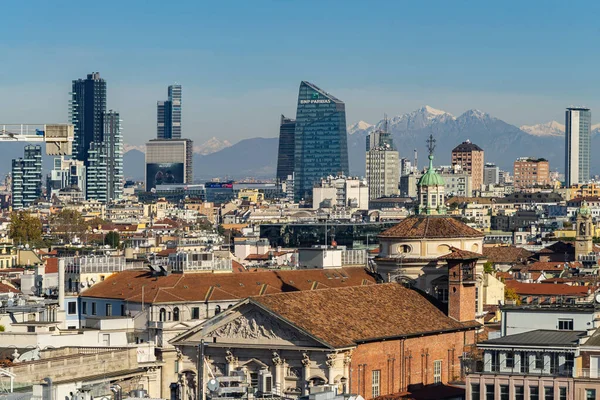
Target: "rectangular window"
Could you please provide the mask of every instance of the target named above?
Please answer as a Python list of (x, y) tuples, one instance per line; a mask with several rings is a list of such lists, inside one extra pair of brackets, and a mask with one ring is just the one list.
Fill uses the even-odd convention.
[(544, 387), (544, 400), (554, 400), (554, 388), (552, 387)]
[(373, 370), (372, 373), (372, 398), (377, 398), (380, 394), (380, 370)]
[(485, 387), (485, 392), (486, 390), (485, 396), (486, 400), (495, 400), (495, 394), (494, 390), (495, 388), (494, 384), (486, 384)]
[(200, 308), (198, 307), (192, 307), (192, 313), (191, 319), (195, 320), (200, 319)]
[(474, 384), (476, 383), (472, 384), (471, 385), (471, 399), (474, 400), (480, 400), (480, 384)]
[(507, 351), (505, 360), (506, 368), (513, 368), (514, 366), (514, 353), (512, 352), (508, 352)]
[(528, 357), (526, 352), (520, 352), (520, 372), (523, 373), (527, 373), (528, 371), (529, 364)]
[(573, 319), (559, 319), (558, 322), (558, 329), (561, 330), (573, 330)]
[(76, 302), (69, 302), (68, 305), (68, 314), (71, 315), (75, 315), (76, 313)]
[(106, 316), (112, 316), (112, 304), (106, 304), (106, 311), (105, 309), (106, 313)]
[(514, 386), (515, 397), (515, 400), (524, 400), (524, 387), (522, 386)]
[(97, 315), (97, 313), (96, 302), (92, 302), (92, 315)]
[(126, 316), (126, 309), (125, 304), (121, 304), (120, 308), (121, 310), (121, 311), (120, 315), (122, 316)]
[(87, 314), (87, 303), (88, 302), (84, 301), (82, 303), (82, 314), (85, 315)]
[(35, 326), (27, 326), (27, 332), (30, 333), (34, 333), (35, 331)]
[(434, 361), (434, 383), (440, 383), (442, 380), (442, 360), (438, 360)]
[(539, 400), (539, 387), (535, 386), (530, 386), (529, 389), (529, 400)]
[(585, 389), (586, 396), (585, 400), (596, 400), (596, 389)]
[(544, 365), (543, 354), (537, 353), (535, 355), (535, 368), (539, 370), (543, 369), (544, 367)]
[(507, 385), (500, 385), (500, 400), (509, 400), (509, 386)]
[(559, 390), (559, 400), (567, 400), (567, 387), (560, 387)]

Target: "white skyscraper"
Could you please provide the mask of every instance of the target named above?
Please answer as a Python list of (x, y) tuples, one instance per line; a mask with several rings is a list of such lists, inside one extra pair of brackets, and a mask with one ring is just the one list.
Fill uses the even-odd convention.
[(590, 162), (591, 140), (591, 113), (589, 108), (573, 107), (566, 110), (565, 136), (566, 140), (565, 145), (565, 183), (566, 187), (579, 183), (587, 183), (590, 179)]
[(374, 199), (393, 196), (399, 194), (400, 169), (399, 158), (399, 154), (394, 147), (392, 137), (387, 131), (387, 119), (386, 119), (382, 130), (375, 130), (368, 135), (366, 141), (366, 176), (369, 189), (369, 198)]

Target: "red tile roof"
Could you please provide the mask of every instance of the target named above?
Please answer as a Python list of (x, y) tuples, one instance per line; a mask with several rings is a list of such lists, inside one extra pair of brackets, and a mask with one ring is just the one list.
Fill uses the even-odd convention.
[(13, 287), (3, 283), (0, 283), (0, 293), (10, 293), (10, 292), (15, 293), (19, 293), (21, 292), (17, 289), (13, 288)]
[[(447, 316), (421, 294), (396, 283), (372, 285), (278, 294), (251, 298), (251, 300), (284, 318), (295, 325), (336, 348), (351, 346), (361, 342), (380, 340), (385, 338), (404, 337), (455, 330), (466, 330), (481, 326), (476, 321), (461, 323)], [(349, 321), (353, 321), (351, 330), (348, 325)]]
[(525, 269), (530, 272), (533, 271), (556, 272), (560, 272), (571, 267), (580, 267), (581, 263), (577, 262), (577, 263), (553, 262), (544, 262), (538, 261), (531, 264), (526, 265)]
[(481, 254), (461, 249), (454, 247), (450, 248), (451, 252), (450, 253), (439, 257), (440, 260), (476, 260), (485, 257)]
[(45, 261), (45, 274), (56, 273), (58, 273), (58, 258), (47, 258), (43, 261)]
[(534, 254), (525, 249), (510, 245), (512, 246), (497, 246), (493, 247), (483, 246), (483, 254), (490, 262), (497, 263), (502, 263), (511, 264), (524, 262)]
[(428, 238), (466, 238), (470, 237), (483, 238), (484, 234), (481, 232), (468, 226), (457, 219), (449, 216), (423, 216), (419, 215), (406, 218), (396, 225), (381, 233), (378, 237), (385, 238), (413, 239)]
[(577, 296), (584, 297), (588, 295), (588, 290), (594, 291), (596, 288), (589, 286), (572, 286), (564, 284), (525, 283), (519, 282), (512, 280), (510, 280), (505, 282), (507, 288), (513, 289), (519, 295), (527, 295), (562, 296)]
[(141, 270), (124, 271), (109, 277), (104, 281), (97, 283), (82, 294), (86, 297), (120, 299), (141, 302), (143, 286), (146, 303), (160, 303), (178, 301), (211, 301), (243, 299), (252, 296), (260, 295), (266, 293), (311, 290), (316, 288), (341, 287), (376, 284), (375, 278), (362, 268), (356, 267), (343, 268), (326, 270), (315, 269), (309, 270), (290, 270), (264, 271), (249, 273), (188, 273), (154, 277), (149, 271)]

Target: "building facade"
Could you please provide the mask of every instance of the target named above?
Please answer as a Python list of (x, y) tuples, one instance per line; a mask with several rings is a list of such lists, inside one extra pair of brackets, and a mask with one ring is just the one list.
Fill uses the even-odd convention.
[(369, 190), (369, 195), (370, 199), (394, 196), (399, 194), (400, 169), (399, 160), (399, 153), (395, 148), (391, 136), (387, 130), (387, 119), (383, 130), (377, 130), (371, 133), (367, 136), (366, 143), (367, 148), (366, 155), (366, 177)]
[(276, 177), (278, 182), (285, 182), (288, 178), (288, 176), (293, 175), (294, 171), (295, 135), (296, 120), (288, 118), (281, 114), (279, 140), (278, 157)]
[(500, 171), (499, 167), (492, 163), (486, 163), (484, 167), (484, 176), (483, 181), (484, 185), (498, 185), (500, 182)]
[(313, 185), (323, 178), (332, 175), (349, 175), (345, 104), (340, 100), (309, 82), (302, 81), (300, 85), (297, 107), (295, 134), (295, 145), (294, 180), (295, 200), (307, 199), (311, 196)]
[(53, 195), (58, 195), (58, 193), (61, 189), (74, 188), (78, 188), (84, 196), (86, 192), (86, 167), (82, 161), (71, 159), (65, 160), (63, 157), (54, 159), (54, 167), (47, 179), (47, 198), (52, 199)]
[(590, 181), (591, 134), (591, 112), (589, 108), (567, 108), (566, 112), (565, 135), (565, 186), (569, 187), (574, 184), (582, 183), (586, 183)]
[(542, 158), (537, 159), (526, 157), (518, 158), (514, 163), (514, 186), (516, 190), (548, 185), (550, 182), (549, 172), (550, 174), (549, 163), (547, 160)]
[(146, 145), (146, 151), (145, 155), (146, 159), (146, 191), (153, 189), (158, 185), (170, 185), (177, 184), (192, 183), (193, 176), (192, 163), (193, 142), (188, 139), (172, 139), (164, 140), (156, 139), (149, 141)]
[(107, 167), (107, 198), (110, 200), (117, 200), (122, 199), (124, 182), (123, 159), (123, 141), (120, 114), (111, 110), (103, 114), (103, 146), (105, 147)]
[(468, 173), (472, 178), (472, 185), (474, 190), (480, 190), (484, 182), (483, 176), (484, 172), (484, 152), (481, 148), (468, 140), (455, 147), (452, 151), (452, 165), (460, 165), (462, 170)]
[(157, 101), (157, 139), (181, 139), (182, 105), (182, 86), (177, 84), (168, 86), (168, 101)]
[(24, 149), (24, 158), (12, 159), (12, 204), (13, 208), (18, 209), (27, 207), (36, 200), (42, 196), (42, 151), (40, 145), (27, 145)]
[(316, 185), (313, 189), (312, 200), (313, 198), (313, 209), (324, 208), (344, 208), (368, 210), (369, 204), (369, 190), (365, 181), (357, 178), (353, 178), (342, 176), (335, 177), (329, 176)]
[(69, 113), (71, 122), (74, 126), (73, 158), (84, 161), (87, 167), (88, 161), (88, 154), (91, 142), (95, 141), (97, 142), (103, 140), (103, 115), (106, 110), (106, 84), (105, 80), (101, 78), (99, 72), (95, 72), (91, 74), (88, 74), (86, 79), (80, 79), (72, 81), (72, 89)]

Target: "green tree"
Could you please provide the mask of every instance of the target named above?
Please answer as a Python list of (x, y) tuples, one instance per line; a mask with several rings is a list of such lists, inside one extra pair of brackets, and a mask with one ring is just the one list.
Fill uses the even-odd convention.
[(504, 297), (505, 297), (505, 301), (511, 301), (515, 303), (516, 305), (520, 305), (521, 303), (521, 299), (514, 289), (510, 288), (505, 288), (505, 292)]
[(108, 245), (112, 248), (116, 248), (119, 246), (120, 242), (120, 236), (118, 232), (112, 231), (108, 233), (107, 233), (104, 240), (104, 245)]
[(50, 219), (50, 225), (51, 231), (63, 239), (66, 243), (71, 243), (76, 236), (80, 238), (87, 229), (87, 225), (81, 213), (75, 210), (68, 209), (64, 209)]
[(488, 262), (484, 263), (484, 273), (488, 274), (492, 274), (494, 271), (494, 266), (492, 262), (490, 261), (486, 261)]
[(4, 332), (5, 331), (5, 327), (2, 325), (0, 325), (0, 332)]
[(25, 211), (13, 211), (10, 216), (11, 222), (9, 233), (9, 236), (15, 244), (28, 244), (32, 245), (41, 241), (42, 231), (42, 224), (40, 219)]

